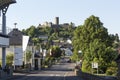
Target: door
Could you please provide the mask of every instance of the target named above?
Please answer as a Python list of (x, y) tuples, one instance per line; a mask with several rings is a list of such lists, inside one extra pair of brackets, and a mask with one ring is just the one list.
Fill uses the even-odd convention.
[(38, 59), (35, 59), (35, 70), (38, 70)]

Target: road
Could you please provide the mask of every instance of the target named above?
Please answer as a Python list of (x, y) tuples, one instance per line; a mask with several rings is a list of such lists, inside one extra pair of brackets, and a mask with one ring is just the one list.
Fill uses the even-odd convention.
[(22, 73), (24, 74), (18, 73), (14, 73), (14, 74), (13, 78), (9, 79), (10, 80), (84, 80), (79, 78), (81, 77), (79, 77), (75, 76), (75, 74), (73, 70), (75, 64), (73, 63), (62, 63), (54, 65), (52, 67), (46, 70), (38, 71), (32, 71), (28, 74)]

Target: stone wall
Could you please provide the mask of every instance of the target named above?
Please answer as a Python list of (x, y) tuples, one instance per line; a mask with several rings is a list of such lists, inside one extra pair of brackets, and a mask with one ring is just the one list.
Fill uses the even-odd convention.
[(78, 72), (77, 70), (77, 75), (84, 80), (116, 80), (116, 78), (112, 77), (104, 77), (106, 76), (101, 77), (96, 75), (88, 74), (90, 73), (85, 73), (79, 70)]

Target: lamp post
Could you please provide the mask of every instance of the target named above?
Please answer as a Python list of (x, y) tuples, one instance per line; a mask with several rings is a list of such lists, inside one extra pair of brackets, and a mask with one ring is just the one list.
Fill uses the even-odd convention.
[[(16, 3), (16, 1), (14, 0), (0, 0), (0, 11), (2, 11), (2, 34), (5, 35), (6, 35), (6, 13), (10, 4)], [(2, 47), (2, 67), (4, 70), (6, 63), (6, 47)]]
[[(80, 49), (78, 52), (78, 58), (80, 54), (80, 57), (82, 55), (82, 51)], [(78, 60), (78, 59), (77, 58), (77, 60)]]
[[(78, 63), (76, 64), (80, 66), (81, 69), (82, 65), (82, 58), (81, 60), (82, 56), (82, 51), (80, 49), (78, 52), (77, 62)], [(80, 56), (80, 62), (78, 59)]]

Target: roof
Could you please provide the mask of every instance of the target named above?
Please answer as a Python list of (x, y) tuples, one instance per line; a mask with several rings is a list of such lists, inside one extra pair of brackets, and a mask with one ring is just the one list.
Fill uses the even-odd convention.
[(8, 32), (8, 36), (10, 36), (10, 40), (9, 38), (10, 42), (9, 40), (10, 44), (11, 45), (22, 45), (22, 35), (23, 35), (21, 31), (20, 31), (16, 28), (14, 28), (9, 34)]

